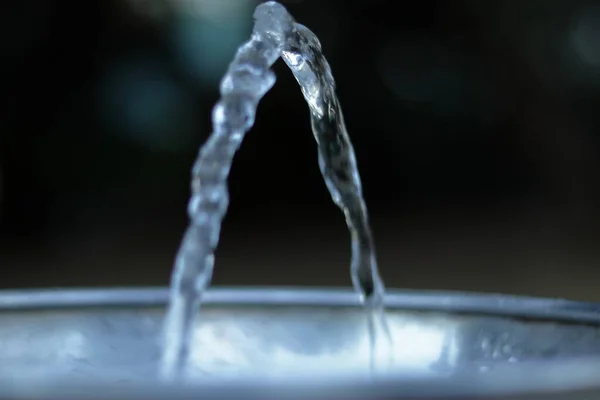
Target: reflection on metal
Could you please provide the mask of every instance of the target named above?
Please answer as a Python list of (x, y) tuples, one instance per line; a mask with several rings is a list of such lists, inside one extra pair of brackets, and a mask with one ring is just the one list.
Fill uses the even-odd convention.
[[(256, 378), (280, 378), (288, 376), (313, 376), (317, 374), (333, 375), (360, 374), (370, 377), (370, 345), (364, 313), (353, 310), (321, 310), (296, 308), (275, 310), (267, 315), (260, 308), (244, 310), (242, 314), (233, 311), (234, 318), (224, 318), (221, 313), (214, 310), (205, 312), (204, 319), (198, 326), (194, 336), (193, 351), (190, 361), (191, 375), (201, 380), (204, 374), (216, 374), (230, 377), (247, 375)], [(390, 329), (395, 341), (403, 345), (393, 347), (394, 368), (409, 374), (432, 374), (431, 366), (438, 363), (447, 343), (453, 343), (454, 331), (456, 324), (452, 323), (446, 324), (438, 318), (424, 318), (409, 314), (389, 319)], [(378, 357), (390, 357), (387, 353)], [(446, 364), (455, 361), (447, 359)]]
[[(391, 292), (388, 299), (388, 322), (396, 342), (393, 369), (375, 381), (370, 380), (366, 318), (352, 291), (328, 291), (272, 289), (214, 289), (207, 294), (204, 315), (195, 328), (195, 350), (188, 368), (195, 384), (211, 386), (227, 380), (218, 393), (224, 398), (256, 398), (268, 388), (282, 399), (313, 395), (315, 389), (349, 398), (365, 398), (367, 388), (386, 395), (415, 394), (437, 400), (442, 394), (463, 393), (479, 394), (478, 398), (504, 391), (515, 395), (506, 399), (520, 399), (523, 392), (550, 391), (544, 399), (576, 399), (574, 389), (587, 389), (600, 383), (600, 317), (598, 305), (500, 296)], [(187, 387), (156, 386), (161, 326), (167, 293), (163, 290), (127, 290), (123, 291), (10, 292), (0, 296), (0, 400), (9, 395), (27, 395), (30, 399), (69, 398), (68, 392), (84, 400), (98, 394), (84, 385), (101, 385), (103, 398), (113, 398), (131, 390), (130, 398), (154, 399), (161, 393), (168, 398), (185, 398)], [(252, 383), (253, 388), (237, 392), (237, 385)], [(303, 386), (293, 390), (281, 385), (296, 385), (301, 381)]]

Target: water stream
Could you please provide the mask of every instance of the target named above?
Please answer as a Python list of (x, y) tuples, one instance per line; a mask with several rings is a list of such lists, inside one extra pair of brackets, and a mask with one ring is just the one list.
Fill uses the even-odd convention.
[(374, 244), (353, 148), (346, 129), (331, 70), (323, 54), (317, 37), (307, 28), (295, 22), (283, 6), (275, 2), (266, 2), (257, 7), (254, 14), (255, 22), (251, 38), (239, 48), (220, 85), (220, 98), (212, 112), (213, 132), (201, 149), (192, 170), (191, 197), (188, 206), (190, 224), (185, 233), (175, 261), (171, 284), (171, 297), (164, 329), (164, 343), (161, 376), (168, 381), (181, 377), (188, 358), (192, 331), (203, 293), (210, 284), (214, 263), (214, 251), (218, 244), (221, 225), (229, 203), (227, 180), (234, 155), (241, 144), (246, 133), (253, 125), (257, 106), (260, 100), (277, 80), (270, 68), (281, 56), (297, 79), (310, 110), (312, 130), (318, 146), (318, 161), (324, 180), (333, 200), (344, 213), (351, 237), (351, 275), (353, 284), (366, 308), (371, 350), (371, 368), (375, 367), (382, 355), (377, 343), (386, 341), (383, 353), (391, 353), (391, 339), (383, 311), (384, 286), (378, 271)]

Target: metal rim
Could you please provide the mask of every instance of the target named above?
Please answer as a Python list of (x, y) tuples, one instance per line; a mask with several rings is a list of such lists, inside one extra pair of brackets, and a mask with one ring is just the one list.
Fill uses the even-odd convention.
[[(485, 294), (458, 292), (390, 290), (385, 297), (386, 306), (392, 309), (486, 314), (535, 319), (545, 319), (589, 323), (600, 323), (600, 304), (559, 299), (551, 299), (495, 294)], [(120, 306), (152, 307), (166, 305), (169, 295), (168, 288), (100, 288), (92, 289), (0, 290), (0, 311), (48, 308), (74, 308)], [(356, 307), (362, 305), (354, 290), (335, 288), (259, 287), (215, 287), (208, 290), (204, 298), (204, 304), (287, 306), (307, 306)]]
[[(349, 391), (348, 382), (338, 386), (329, 381), (326, 388), (310, 385), (298, 393), (306, 396), (327, 393), (348, 397), (352, 393), (356, 399), (377, 398), (449, 398), (499, 398), (503, 396), (522, 399), (571, 399), (588, 396), (597, 396), (599, 388), (596, 370), (600, 371), (600, 359), (581, 359), (563, 363), (541, 364), (534, 362), (506, 367), (505, 371), (492, 371), (475, 386), (471, 376), (465, 376), (453, 383), (437, 380), (430, 382), (400, 382), (396, 379), (373, 382), (357, 382)], [(589, 323), (600, 323), (600, 305), (593, 303), (492, 294), (424, 291), (395, 291), (389, 291), (386, 301), (386, 307), (438, 312), (471, 313)], [(33, 309), (67, 308), (84, 309), (92, 307), (158, 307), (166, 305), (169, 295), (168, 288), (101, 288), (97, 289), (70, 289), (7, 291), (0, 291), (0, 311), (21, 311)], [(205, 296), (205, 303), (218, 305), (313, 306), (346, 307), (360, 307), (360, 300), (352, 289), (264, 287), (223, 287), (210, 289)], [(120, 388), (121, 394), (132, 399), (147, 399), (172, 398), (175, 393), (166, 388), (141, 387), (128, 389)], [(48, 386), (39, 399), (54, 398), (77, 398), (62, 391), (72, 387), (71, 382), (62, 385), (57, 382)], [(236, 392), (236, 398), (275, 398), (265, 395), (264, 387), (259, 387), (253, 392), (251, 388)], [(283, 398), (289, 398), (289, 388), (268, 387)], [(10, 385), (0, 391), (0, 399), (9, 398), (16, 393), (9, 390)], [(177, 398), (186, 398), (186, 391), (176, 389)], [(227, 398), (226, 393), (216, 389), (213, 393), (219, 393), (219, 398)], [(189, 398), (199, 393), (190, 387)], [(552, 390), (548, 385), (548, 377), (552, 377)], [(210, 399), (210, 389), (207, 393)]]

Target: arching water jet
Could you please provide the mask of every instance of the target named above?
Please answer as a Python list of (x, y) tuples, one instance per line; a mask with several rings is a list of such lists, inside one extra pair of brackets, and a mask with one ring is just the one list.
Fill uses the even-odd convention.
[[(383, 311), (384, 285), (379, 275), (374, 245), (353, 147), (346, 129), (340, 104), (335, 92), (335, 84), (330, 67), (323, 54), (317, 37), (307, 28), (295, 22), (283, 6), (275, 2), (267, 2), (258, 6), (254, 14), (255, 23), (251, 38), (239, 48), (220, 85), (220, 98), (213, 110), (213, 133), (202, 147), (192, 170), (191, 197), (188, 206), (190, 224), (186, 231), (175, 261), (171, 285), (171, 297), (164, 330), (164, 344), (161, 376), (168, 380), (180, 377), (185, 368), (190, 350), (191, 335), (202, 297), (212, 278), (215, 248), (218, 244), (221, 225), (229, 203), (227, 180), (233, 158), (245, 135), (252, 126), (259, 101), (274, 84), (276, 79), (270, 68), (278, 58), (282, 57), (293, 73), (300, 86), (310, 110), (312, 130), (318, 146), (319, 165), (327, 187), (333, 200), (344, 213), (351, 237), (351, 273), (352, 281), (366, 307), (372, 352), (371, 364), (374, 369), (382, 358), (391, 357), (391, 339)], [(377, 345), (380, 341), (384, 343), (383, 350)]]

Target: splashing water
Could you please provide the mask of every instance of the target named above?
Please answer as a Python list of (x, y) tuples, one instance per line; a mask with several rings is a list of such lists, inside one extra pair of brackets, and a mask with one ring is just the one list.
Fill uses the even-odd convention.
[[(211, 281), (214, 262), (214, 251), (218, 243), (221, 224), (229, 203), (227, 180), (233, 157), (248, 130), (252, 127), (258, 102), (274, 84), (276, 79), (270, 68), (278, 58), (282, 57), (295, 76), (310, 110), (312, 130), (318, 145), (320, 169), (333, 200), (344, 213), (351, 236), (352, 255), (351, 262), (352, 282), (367, 307), (372, 369), (381, 357), (391, 357), (391, 338), (383, 312), (384, 285), (379, 275), (374, 246), (353, 148), (347, 133), (331, 70), (321, 51), (321, 46), (316, 36), (307, 28), (295, 22), (283, 6), (275, 2), (267, 2), (258, 6), (254, 12), (255, 25), (250, 40), (240, 47), (221, 82), (220, 89), (221, 98), (212, 110), (213, 132), (202, 148), (192, 170), (191, 197), (188, 206), (190, 222), (176, 257), (171, 285), (171, 297), (165, 325), (161, 376), (168, 381), (180, 377), (188, 358), (191, 335), (203, 293)], [(382, 340), (387, 343), (383, 350), (377, 344)]]

